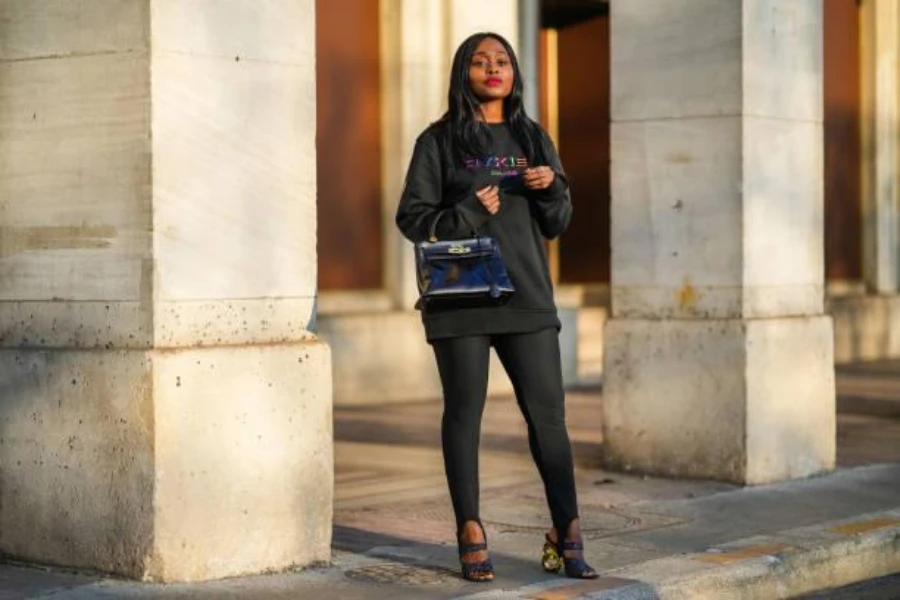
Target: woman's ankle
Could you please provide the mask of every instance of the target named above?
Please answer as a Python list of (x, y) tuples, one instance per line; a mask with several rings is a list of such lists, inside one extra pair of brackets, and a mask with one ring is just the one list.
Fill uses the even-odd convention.
[(547, 536), (552, 543), (556, 544), (559, 540), (558, 531), (556, 527), (551, 527), (548, 532)]
[(477, 520), (466, 520), (463, 524), (458, 533), (458, 537), (470, 543), (476, 543), (483, 542), (487, 539), (482, 524)]
[[(565, 542), (574, 541), (581, 541), (582, 537), (579, 518), (577, 518), (571, 520), (566, 528), (566, 534), (564, 540)], [(547, 534), (553, 543), (557, 543), (559, 540), (559, 529), (552, 525)]]

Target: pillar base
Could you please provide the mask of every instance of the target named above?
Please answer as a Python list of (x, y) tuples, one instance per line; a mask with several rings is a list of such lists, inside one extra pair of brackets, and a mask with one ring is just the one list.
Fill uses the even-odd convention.
[(607, 324), (604, 393), (604, 436), (607, 463), (613, 468), (670, 476), (713, 479), (746, 484), (757, 484), (807, 476), (834, 468), (836, 449), (836, 421), (832, 323), (829, 316), (791, 318), (700, 320), (655, 320), (613, 319)]
[(23, 560), (100, 570), (134, 578), (162, 581), (195, 581), (262, 572), (325, 561), (330, 557), (333, 473), (330, 351), (324, 343), (311, 341), (276, 345), (166, 350), (0, 350), (0, 552)]

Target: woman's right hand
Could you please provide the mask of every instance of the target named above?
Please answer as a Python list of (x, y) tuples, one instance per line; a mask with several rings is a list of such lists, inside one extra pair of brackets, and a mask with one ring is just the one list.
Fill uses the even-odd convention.
[(499, 187), (491, 185), (476, 191), (476, 196), (479, 201), (490, 214), (494, 215), (500, 210), (500, 204)]

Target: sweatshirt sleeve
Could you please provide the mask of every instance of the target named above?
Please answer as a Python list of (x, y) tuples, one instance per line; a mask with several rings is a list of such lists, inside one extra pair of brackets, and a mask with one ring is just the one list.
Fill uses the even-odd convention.
[(542, 131), (542, 140), (544, 153), (550, 166), (556, 174), (554, 180), (548, 188), (534, 192), (531, 197), (534, 214), (542, 234), (548, 239), (555, 239), (565, 232), (571, 220), (573, 210), (570, 195), (568, 182), (557, 152), (548, 134)]
[(417, 139), (407, 174), (403, 192), (399, 204), (395, 220), (398, 227), (406, 238), (413, 242), (428, 240), (431, 225), (440, 212), (445, 211), (439, 222), (436, 234), (439, 239), (458, 239), (470, 236), (473, 229), (477, 230), (492, 216), (480, 203), (473, 192), (453, 206), (447, 206), (442, 199), (443, 182), (442, 175), (441, 153), (435, 135), (426, 133)]

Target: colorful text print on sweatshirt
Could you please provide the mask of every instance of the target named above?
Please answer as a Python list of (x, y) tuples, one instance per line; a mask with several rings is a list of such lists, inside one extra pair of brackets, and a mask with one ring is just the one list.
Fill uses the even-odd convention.
[(471, 170), (486, 169), (490, 169), (490, 176), (515, 177), (521, 174), (524, 170), (528, 168), (528, 158), (509, 155), (510, 156), (490, 155), (479, 158), (471, 158), (467, 160), (465, 164), (466, 168)]

